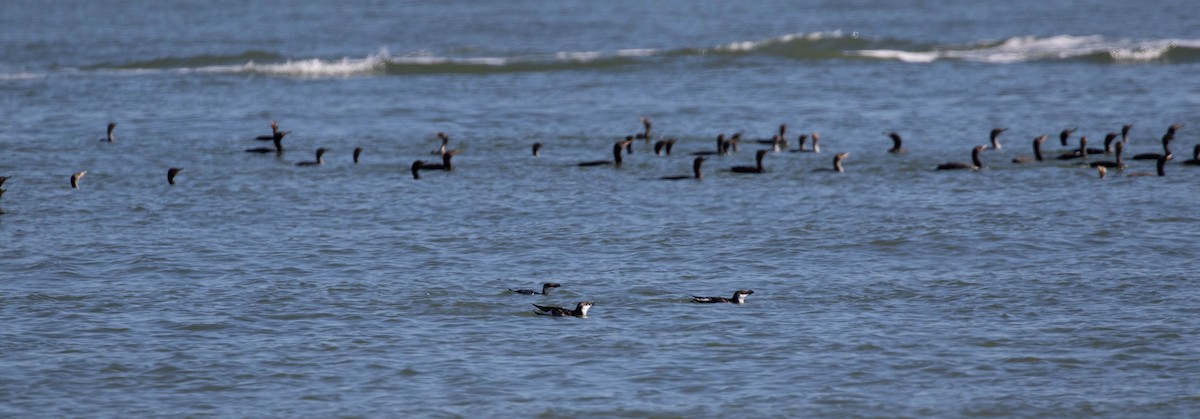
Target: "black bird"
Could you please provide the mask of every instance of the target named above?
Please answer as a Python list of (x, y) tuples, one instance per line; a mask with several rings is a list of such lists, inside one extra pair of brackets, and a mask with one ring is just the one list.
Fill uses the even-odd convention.
[(751, 290), (739, 290), (734, 293), (732, 298), (720, 297), (709, 297), (693, 296), (692, 301), (696, 303), (725, 303), (744, 304), (747, 296), (755, 292)]
[(1155, 173), (1145, 172), (1137, 172), (1127, 175), (1131, 177), (1154, 176), (1158, 176), (1160, 177), (1165, 176), (1165, 166), (1167, 161), (1173, 159), (1173, 156), (1168, 154), (1164, 156), (1160, 156), (1157, 160)]
[(655, 155), (660, 155), (664, 153), (669, 156), (674, 145), (677, 139), (673, 139), (660, 140), (655, 143), (654, 148)]
[(659, 178), (662, 180), (674, 180), (693, 179), (693, 178), (698, 180), (704, 178), (701, 169), (703, 164), (707, 157), (701, 156), (696, 156), (693, 162), (693, 176), (666, 176)]
[(510, 288), (509, 291), (520, 294), (531, 295), (541, 295), (548, 296), (549, 289), (560, 287), (561, 285), (557, 283), (544, 283), (542, 287), (542, 291), (540, 292), (534, 290), (526, 289), (519, 289), (515, 290)]
[(986, 147), (981, 145), (973, 148), (972, 153), (972, 164), (970, 164), (959, 162), (951, 162), (943, 163), (937, 166), (935, 170), (952, 170), (965, 169), (978, 170), (982, 169), (983, 165), (980, 158), (980, 153), (986, 149)]
[(356, 147), (353, 151), (353, 162), (357, 165), (360, 161), (360, 156), (364, 148), (360, 147)]
[(612, 161), (604, 160), (591, 161), (578, 163), (577, 166), (581, 167), (585, 167), (607, 165), (613, 165), (619, 168), (622, 164), (622, 150), (626, 148), (629, 143), (631, 143), (631, 140), (626, 140), (624, 141), (619, 141), (614, 144), (612, 148), (613, 159)]
[(111, 143), (115, 141), (114, 130), (117, 125), (114, 121), (107, 124), (107, 135), (106, 139), (101, 141), (106, 141)]
[(769, 151), (767, 150), (758, 150), (755, 157), (756, 165), (754, 166), (733, 166), (730, 170), (735, 173), (749, 173), (758, 174), (765, 173), (765, 169), (763, 165), (763, 160)]
[(1093, 162), (1088, 166), (1095, 167), (1117, 168), (1121, 169), (1125, 167), (1125, 163), (1123, 161), (1122, 156), (1124, 145), (1123, 143), (1117, 142), (1115, 150), (1115, 161), (1105, 161)]
[(1087, 137), (1083, 135), (1080, 139), (1080, 145), (1078, 150), (1072, 152), (1060, 154), (1057, 158), (1059, 160), (1067, 160), (1079, 158), (1085, 158), (1089, 154), (1089, 150), (1087, 146)]
[(1116, 138), (1119, 134), (1114, 132), (1109, 132), (1111, 133), (1106, 134), (1104, 141), (1104, 147), (1102, 150), (1096, 149), (1089, 149), (1089, 154), (1098, 154), (1102, 153), (1106, 154), (1110, 154), (1114, 153), (1114, 149), (1112, 144)]
[(992, 149), (997, 150), (1001, 149), (1001, 145), (998, 140), (999, 135), (1003, 132), (1008, 130), (1005, 128), (994, 128), (990, 133), (989, 141)]
[(436, 155), (444, 155), (447, 151), (447, 147), (449, 139), (448, 134), (443, 132), (439, 132), (435, 135), (441, 139), (441, 143), (440, 147), (431, 152), (431, 154)]
[(1064, 129), (1060, 134), (1059, 138), (1062, 146), (1067, 146), (1069, 137), (1079, 128), (1072, 128), (1070, 129)]
[(908, 151), (902, 145), (903, 140), (899, 134), (895, 132), (891, 132), (887, 134), (891, 139), (894, 145), (888, 151), (889, 153), (898, 154), (903, 154)]
[(540, 156), (540, 151), (543, 146), (543, 144), (539, 142), (532, 144), (532, 154), (535, 158), (536, 157)]
[(820, 140), (820, 136), (819, 132), (813, 132), (810, 136), (812, 140), (812, 149), (807, 151), (814, 153), (821, 153), (819, 142)]
[(724, 134), (719, 134), (716, 139), (716, 151), (701, 151), (692, 153), (692, 155), (698, 156), (717, 155), (723, 155), (728, 154), (729, 147), (729, 143)]
[(1043, 161), (1043, 155), (1041, 151), (1041, 146), (1047, 138), (1047, 135), (1042, 135), (1033, 139), (1032, 144), (1034, 155), (1032, 156), (1019, 156), (1012, 159), (1012, 163), (1027, 163)]
[(320, 166), (324, 164), (323, 155), (327, 152), (326, 148), (321, 147), (316, 150), (315, 155), (315, 161), (305, 161), (297, 163), (296, 165), (301, 167), (312, 166)]
[[(1192, 159), (1183, 162), (1184, 165), (1200, 165), (1200, 144), (1196, 144), (1193, 149)], [(3, 179), (0, 179), (0, 184), (3, 184)]]
[(167, 180), (170, 185), (175, 185), (175, 179), (176, 175), (185, 169), (176, 167), (168, 168), (167, 175)]
[(430, 163), (423, 163), (420, 167), (421, 170), (437, 170), (450, 171), (454, 169), (451, 161), (453, 157), (458, 154), (458, 150), (453, 150), (452, 152), (448, 152), (442, 155), (442, 164)]
[(808, 138), (808, 134), (800, 134), (798, 138), (798, 149), (791, 151), (797, 153), (804, 153), (810, 151), (806, 149), (805, 144)]
[(272, 135), (260, 135), (255, 137), (254, 140), (265, 141), (272, 141), (274, 137), (274, 134), (278, 132), (278, 125), (276, 121), (272, 120), (270, 125), (272, 130)]
[(843, 160), (851, 154), (848, 152), (844, 152), (835, 154), (833, 161), (833, 168), (822, 168), (814, 169), (814, 171), (821, 172), (828, 172), (830, 171), (840, 173), (844, 173), (844, 168), (842, 164)]
[(70, 184), (73, 189), (79, 189), (79, 183), (82, 178), (87, 174), (87, 170), (75, 173), (70, 177)]
[(556, 317), (586, 317), (587, 311), (595, 304), (592, 302), (579, 302), (574, 310), (569, 310), (561, 307), (553, 306), (545, 306), (533, 304), (537, 309), (536, 314), (553, 316)]
[(1169, 127), (1167, 131), (1163, 136), (1161, 141), (1163, 149), (1163, 153), (1144, 153), (1138, 154), (1133, 157), (1134, 160), (1155, 160), (1160, 157), (1173, 155), (1172, 154), (1169, 148), (1169, 142), (1174, 139), (1176, 131), (1184, 125), (1181, 124), (1174, 124)]
[(256, 153), (269, 153), (273, 152), (280, 155), (284, 150), (281, 141), (288, 133), (288, 131), (277, 131), (273, 137), (273, 148), (261, 147), (246, 149), (245, 152)]
[(649, 117), (642, 117), (641, 120), (644, 128), (643, 132), (636, 135), (636, 138), (643, 139), (647, 142), (649, 142), (651, 138), (651, 131), (652, 123)]

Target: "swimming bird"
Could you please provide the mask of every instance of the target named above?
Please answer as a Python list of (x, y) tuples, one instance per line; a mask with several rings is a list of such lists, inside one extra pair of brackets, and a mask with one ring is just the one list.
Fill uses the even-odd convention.
[[(1182, 164), (1187, 165), (1200, 165), (1200, 144), (1196, 144), (1193, 149), (1192, 159), (1184, 161)], [(3, 184), (3, 179), (0, 179), (0, 184)]]
[(1105, 179), (1107, 174), (1107, 168), (1103, 166), (1096, 166), (1097, 171), (1100, 179)]
[(1128, 141), (1128, 135), (1133, 125), (1134, 124), (1127, 124), (1122, 127), (1121, 131), (1122, 143), (1127, 143)]
[(833, 159), (833, 165), (832, 169), (828, 168), (822, 168), (814, 169), (814, 171), (822, 172), (826, 172), (831, 171), (839, 173), (844, 173), (844, 168), (842, 163), (844, 159), (850, 155), (850, 152), (836, 153)]
[(738, 152), (740, 149), (741, 137), (743, 133), (739, 131), (733, 134), (725, 145), (724, 153), (728, 155), (731, 151), (734, 152)]
[(106, 139), (101, 141), (111, 142), (109, 143), (115, 142), (114, 130), (117, 125), (114, 121), (107, 124), (107, 135)]
[(529, 295), (541, 295), (548, 296), (549, 289), (560, 287), (561, 285), (557, 283), (544, 283), (542, 287), (542, 291), (540, 292), (528, 289), (519, 289), (515, 290), (510, 288), (507, 290), (515, 293)]
[(613, 161), (603, 160), (590, 161), (578, 163), (576, 166), (583, 167), (606, 165), (613, 165), (616, 167), (620, 167), (623, 161), (622, 158), (622, 151), (626, 146), (627, 141), (618, 141), (612, 146)]
[(553, 316), (556, 317), (568, 317), (572, 316), (577, 317), (586, 317), (588, 310), (595, 304), (592, 302), (588, 302), (579, 302), (574, 310), (569, 310), (561, 307), (553, 306), (544, 306), (536, 304), (532, 304), (537, 308), (536, 314)]
[(71, 175), (70, 180), (71, 187), (74, 189), (79, 189), (79, 181), (87, 174), (87, 170), (83, 170), (85, 171), (78, 172)]
[(692, 153), (692, 155), (697, 156), (717, 155), (721, 155), (728, 154), (728, 141), (723, 133), (717, 136), (716, 141), (716, 151), (701, 151)]
[(643, 139), (648, 143), (651, 138), (651, 131), (652, 123), (649, 117), (643, 117), (640, 119), (644, 128), (643, 132), (636, 135), (636, 138)]
[(1043, 161), (1043, 155), (1041, 151), (1041, 146), (1048, 137), (1047, 135), (1042, 135), (1033, 139), (1032, 144), (1034, 155), (1032, 156), (1019, 156), (1012, 159), (1012, 163), (1030, 163)]
[(773, 145), (780, 142), (787, 143), (786, 136), (787, 124), (781, 124), (779, 128), (778, 133), (774, 135), (769, 139), (765, 139), (756, 140), (757, 143), (764, 144)]
[(982, 169), (983, 165), (980, 158), (980, 153), (986, 149), (986, 146), (979, 145), (973, 148), (972, 153), (972, 164), (970, 164), (959, 162), (950, 162), (939, 164), (936, 168), (936, 170), (950, 170), (965, 169), (978, 170)]
[(1116, 138), (1119, 134), (1114, 132), (1109, 132), (1111, 133), (1106, 134), (1104, 141), (1104, 147), (1102, 150), (1094, 149), (1089, 149), (1089, 154), (1098, 154), (1102, 153), (1106, 154), (1110, 154), (1114, 153), (1114, 149), (1112, 144)]
[(1157, 159), (1156, 166), (1156, 173), (1144, 172), (1137, 172), (1129, 174), (1128, 176), (1133, 177), (1154, 176), (1158, 176), (1160, 177), (1165, 176), (1165, 166), (1167, 161), (1173, 159), (1173, 155), (1167, 154), (1169, 155), (1161, 156)]
[(696, 303), (725, 303), (744, 304), (747, 296), (755, 292), (751, 290), (740, 290), (735, 291), (732, 298), (720, 297), (709, 297), (693, 296), (692, 301)]
[(623, 143), (627, 154), (633, 154), (632, 144), (634, 139), (633, 136), (626, 136)]
[(272, 141), (274, 137), (274, 134), (278, 132), (278, 125), (276, 121), (272, 120), (270, 124), (272, 131), (272, 135), (260, 135), (255, 137), (254, 140), (265, 141)]
[(532, 154), (535, 158), (536, 157), (540, 156), (540, 151), (543, 146), (543, 144), (539, 142), (532, 144)]
[(273, 152), (280, 155), (284, 150), (281, 141), (288, 133), (288, 131), (277, 131), (273, 137), (273, 148), (261, 147), (246, 149), (245, 152), (256, 153), (269, 153)]
[(1115, 150), (1115, 161), (1099, 161), (1090, 163), (1090, 167), (1102, 167), (1122, 169), (1126, 166), (1122, 158), (1124, 143), (1117, 142)]
[(451, 163), (452, 157), (458, 153), (456, 152), (452, 153), (447, 153), (442, 155), (443, 164), (436, 164), (426, 163), (425, 161), (421, 160), (414, 161), (411, 167), (411, 172), (414, 179), (420, 179), (419, 170), (436, 170), (451, 171), (453, 167)]
[(903, 141), (901, 137), (897, 132), (891, 132), (887, 134), (891, 139), (894, 145), (888, 151), (889, 153), (898, 154), (903, 154), (908, 152), (903, 146)]
[(701, 156), (697, 156), (693, 161), (693, 176), (666, 176), (659, 178), (662, 180), (676, 180), (691, 179), (693, 178), (698, 180), (704, 178), (701, 169), (703, 164), (707, 157)]
[(1060, 134), (1059, 138), (1062, 146), (1067, 146), (1069, 137), (1079, 128), (1072, 128), (1070, 129), (1064, 129)]
[(806, 148), (806, 143), (808, 138), (808, 134), (800, 134), (798, 138), (798, 148), (791, 151), (794, 153), (804, 153), (809, 151)]
[(998, 140), (999, 135), (1003, 132), (1008, 130), (1005, 128), (994, 128), (990, 133), (989, 141), (992, 149), (997, 150), (1001, 149), (1001, 145)]
[(782, 151), (787, 150), (788, 143), (785, 138), (780, 136), (777, 134), (771, 139), (772, 151), (777, 153)]
[(421, 170), (438, 170), (449, 171), (453, 170), (453, 166), (451, 161), (454, 155), (459, 154), (459, 150), (452, 150), (442, 155), (442, 163), (440, 164), (433, 163), (421, 165)]
[(323, 156), (327, 150), (323, 147), (316, 149), (315, 156), (315, 161), (305, 161), (295, 164), (300, 167), (315, 166), (319, 166), (324, 164)]
[(360, 156), (364, 148), (360, 147), (356, 147), (353, 151), (353, 160), (354, 164), (358, 164), (360, 161)]
[(167, 178), (169, 185), (175, 185), (175, 179), (176, 175), (185, 169), (176, 167), (168, 168), (167, 174)]
[(447, 147), (449, 139), (448, 135), (443, 132), (439, 132), (435, 135), (441, 139), (441, 145), (437, 149), (433, 150), (430, 154), (435, 155), (444, 155), (447, 151)]
[(1133, 160), (1155, 160), (1163, 156), (1169, 156), (1172, 154), (1169, 148), (1169, 144), (1174, 138), (1175, 129), (1171, 129), (1165, 134), (1164, 134), (1161, 141), (1163, 150), (1163, 153), (1141, 153), (1133, 156)]
[(760, 150), (756, 152), (755, 160), (757, 165), (753, 166), (733, 166), (730, 170), (735, 173), (753, 173), (758, 174), (765, 173), (765, 169), (763, 165), (763, 160), (769, 150)]
[(654, 148), (655, 155), (659, 155), (664, 153), (669, 156), (673, 147), (677, 140), (673, 138), (664, 140), (660, 140), (655, 143)]
[(1059, 160), (1067, 160), (1079, 158), (1085, 158), (1089, 154), (1089, 150), (1087, 146), (1087, 136), (1081, 136), (1079, 142), (1080, 140), (1080, 145), (1078, 150), (1072, 152), (1060, 154), (1057, 158)]
[(812, 148), (811, 152), (816, 153), (821, 153), (819, 142), (820, 140), (820, 136), (819, 132), (814, 132), (811, 134), (812, 144)]
[(419, 180), (420, 178), (419, 171), (421, 167), (425, 165), (425, 161), (421, 160), (417, 160), (412, 163), (411, 167), (411, 171), (413, 178)]

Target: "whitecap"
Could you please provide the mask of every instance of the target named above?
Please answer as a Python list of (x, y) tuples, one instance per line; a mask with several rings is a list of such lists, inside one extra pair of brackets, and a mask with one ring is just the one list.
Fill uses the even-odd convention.
[(881, 59), (890, 59), (913, 63), (928, 63), (937, 60), (941, 55), (937, 52), (913, 52), (893, 50), (859, 50), (855, 51), (846, 51), (847, 55)]
[(41, 79), (46, 77), (46, 75), (42, 74), (26, 72), (21, 72), (17, 73), (0, 73), (0, 81), (17, 80), (28, 80)]

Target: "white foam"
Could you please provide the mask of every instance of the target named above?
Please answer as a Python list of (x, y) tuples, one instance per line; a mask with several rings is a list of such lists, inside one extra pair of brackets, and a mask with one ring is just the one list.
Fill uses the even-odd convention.
[(846, 55), (885, 59), (892, 59), (907, 62), (926, 63), (942, 59), (954, 59), (977, 62), (1002, 64), (1044, 60), (1067, 59), (1098, 54), (1108, 54), (1114, 61), (1151, 61), (1162, 58), (1175, 46), (1200, 47), (1200, 40), (1183, 40), (1171, 39), (1140, 41), (1123, 39), (1115, 40), (1097, 36), (1083, 36), (1059, 35), (1048, 37), (1025, 36), (1009, 38), (998, 44), (990, 46), (979, 46), (930, 51), (868, 50), (846, 51)]
[(643, 57), (656, 55), (660, 51), (656, 49), (624, 49), (622, 50), (618, 50), (616, 54), (622, 57)]
[(563, 61), (586, 62), (593, 61), (601, 58), (605, 55), (601, 52), (589, 51), (583, 52), (559, 52), (556, 54), (556, 58)]
[(856, 51), (846, 51), (847, 55), (859, 56), (871, 58), (884, 59), (890, 59), (913, 63), (928, 63), (937, 60), (941, 55), (937, 52), (912, 52), (893, 50), (860, 50)]
[(830, 38), (842, 38), (844, 34), (839, 30), (824, 32), (798, 33), (788, 34), (769, 39), (756, 41), (740, 41), (715, 47), (715, 50), (736, 52), (745, 51), (751, 51), (769, 45), (779, 43), (786, 43), (801, 39), (808, 40), (818, 40)]
[(11, 80), (28, 80), (41, 79), (46, 77), (46, 74), (41, 74), (25, 72), (20, 72), (18, 73), (0, 73), (0, 80), (6, 81)]

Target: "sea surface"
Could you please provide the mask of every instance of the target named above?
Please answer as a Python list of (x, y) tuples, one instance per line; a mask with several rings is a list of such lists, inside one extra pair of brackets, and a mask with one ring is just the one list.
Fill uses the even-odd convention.
[[(0, 214), (0, 417), (1195, 417), (1200, 411), (1200, 167), (1185, 165), (1200, 137), (1200, 21), (1191, 0), (943, 2), (939, 1), (350, 1), (16, 1), (0, 2), (0, 176), (7, 176)], [(1125, 167), (1103, 177), (1077, 160), (1056, 160), (1086, 136), (1091, 146), (1130, 123)], [(703, 180), (659, 180), (691, 173), (693, 153), (715, 149), (715, 137), (743, 132), (739, 151), (707, 158)], [(612, 143), (642, 131), (642, 117), (652, 119), (651, 141), (635, 140), (621, 167), (576, 167), (577, 162), (610, 158)], [(787, 124), (788, 149), (765, 156), (766, 174), (733, 174), (731, 166), (748, 165), (781, 124)], [(1130, 160), (1133, 154), (1161, 151), (1160, 140), (1171, 124), (1180, 124), (1163, 177), (1127, 175), (1155, 171), (1154, 160)], [(999, 126), (1001, 147), (982, 152), (983, 170), (934, 171), (942, 162), (963, 161)], [(409, 172), (414, 160), (437, 161), (438, 132), (449, 134), (454, 170)], [(275, 120), (287, 134), (282, 155), (245, 153)], [(572, 307), (582, 300), (596, 302), (586, 319), (537, 316), (531, 303)], [(691, 296), (730, 296), (737, 289), (754, 290), (744, 305), (691, 303)], [(1042, 164), (1011, 164), (1046, 134)], [(819, 131), (821, 153), (796, 153), (798, 136)], [(548, 297), (508, 292), (545, 282), (561, 283)], [(297, 167), (320, 147), (329, 149), (322, 167)], [(888, 154), (892, 130), (903, 136), (908, 154)], [(654, 141), (677, 139), (670, 156), (653, 154)], [(845, 173), (820, 170), (846, 151)], [(168, 167), (184, 167), (173, 187), (165, 181)], [(103, 141), (107, 123), (116, 122), (115, 142)], [(68, 177), (87, 170), (76, 191)], [(1064, 147), (1058, 133), (1077, 127)]]

